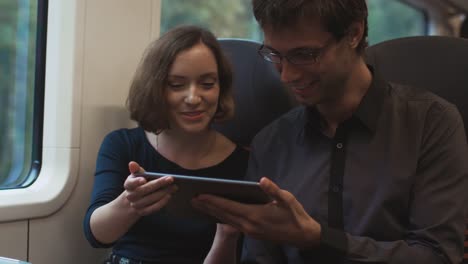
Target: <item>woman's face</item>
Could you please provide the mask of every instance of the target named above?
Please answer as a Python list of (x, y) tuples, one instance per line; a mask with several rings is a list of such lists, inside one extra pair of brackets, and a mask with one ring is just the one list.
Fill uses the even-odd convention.
[(214, 55), (209, 48), (202, 43), (199, 43), (192, 47), (179, 53), (176, 57), (169, 72), (167, 86), (167, 98), (169, 109), (169, 120), (171, 129), (180, 130), (184, 132), (195, 133), (207, 130), (217, 110), (220, 90), (218, 76), (217, 63)]

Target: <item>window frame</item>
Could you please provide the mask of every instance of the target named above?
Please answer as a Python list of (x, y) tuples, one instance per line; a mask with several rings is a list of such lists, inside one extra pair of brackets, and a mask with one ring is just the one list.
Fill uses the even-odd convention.
[(83, 42), (78, 40), (83, 39), (83, 33), (85, 13), (85, 1), (60, 1), (38, 0), (37, 46), (38, 50), (36, 65), (35, 85), (42, 85), (42, 92), (35, 90), (34, 122), (33, 126), (35, 130), (33, 134), (33, 163), (30, 174), (37, 174), (36, 179), (28, 182), (27, 187), (21, 188), (0, 190), (0, 222), (28, 219), (47, 216), (59, 210), (69, 198), (77, 182), (79, 167), (79, 150), (81, 98), (81, 78), (82, 70), (80, 66), (83, 59)]
[(44, 106), (45, 88), (45, 84), (47, 44), (47, 28), (48, 6), (48, 0), (38, 0), (37, 24), (36, 27), (36, 59), (35, 64), (34, 99), (33, 120), (32, 159), (31, 169), (28, 176), (21, 186), (23, 188), (31, 185), (38, 177), (41, 169), (42, 159), (43, 137)]
[[(33, 101), (31, 145), (31, 152), (23, 154), (31, 156), (30, 164), (23, 164), (22, 169), (28, 169), (27, 174), (22, 181), (15, 186), (7, 187), (0, 186), (0, 191), (4, 190), (21, 188), (25, 188), (32, 184), (37, 178), (41, 169), (42, 153), (43, 123), (43, 115), (45, 80), (45, 63), (47, 39), (47, 27), (48, 5), (48, 0), (37, 0), (37, 12), (35, 32), (34, 62)], [(22, 176), (22, 174), (16, 176), (18, 177)]]

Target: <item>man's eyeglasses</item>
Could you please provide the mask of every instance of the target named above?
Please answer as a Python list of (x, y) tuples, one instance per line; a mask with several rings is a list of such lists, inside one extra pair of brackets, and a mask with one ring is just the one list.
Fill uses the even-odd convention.
[(319, 48), (301, 48), (295, 49), (288, 51), (286, 55), (282, 55), (278, 52), (274, 50), (263, 45), (259, 48), (258, 52), (261, 57), (267, 61), (272, 63), (279, 64), (281, 63), (283, 58), (287, 59), (291, 64), (299, 65), (314, 64), (318, 62), (320, 58), (326, 51), (330, 47), (333, 42), (334, 38), (332, 37), (323, 47)]

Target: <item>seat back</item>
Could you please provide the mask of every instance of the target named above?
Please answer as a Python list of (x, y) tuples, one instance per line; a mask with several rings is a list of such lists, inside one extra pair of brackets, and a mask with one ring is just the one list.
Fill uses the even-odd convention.
[(418, 36), (391, 40), (377, 44), (366, 49), (367, 62), (373, 66), (375, 71), (379, 73), (387, 80), (403, 84), (407, 84), (426, 89), (442, 97), (457, 106), (462, 116), (466, 129), (468, 124), (468, 40), (453, 37), (433, 36)]
[[(460, 38), (436, 36), (421, 36), (419, 37), (411, 37), (386, 41), (370, 47), (366, 50), (367, 62), (373, 66), (375, 71), (379, 73), (387, 80), (403, 84), (407, 84), (423, 88), (429, 90), (457, 106), (463, 118), (466, 132), (468, 125), (468, 40)], [(468, 263), (468, 220), (465, 232), (465, 248), (464, 263)]]
[(214, 124), (214, 128), (222, 133), (235, 142), (245, 146), (249, 146), (253, 137), (259, 130), (278, 117), (292, 108), (295, 104), (293, 99), (283, 87), (280, 81), (278, 73), (272, 64), (265, 61), (258, 54), (257, 50), (261, 44), (253, 41), (238, 39), (219, 39), (220, 43), (223, 50), (229, 59), (233, 67), (234, 76), (233, 85), (233, 92), (236, 105), (234, 118), (227, 122), (218, 123)]

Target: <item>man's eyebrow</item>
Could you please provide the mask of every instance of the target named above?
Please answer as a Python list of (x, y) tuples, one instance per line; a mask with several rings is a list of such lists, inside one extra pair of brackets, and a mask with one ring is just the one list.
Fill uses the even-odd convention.
[(268, 45), (264, 44), (263, 43), (263, 47), (264, 47), (271, 50), (272, 51), (276, 53), (280, 53), (272, 47)]
[[(290, 49), (290, 50), (287, 51), (288, 53), (293, 52), (301, 51), (305, 50), (314, 52), (318, 52), (321, 48), (321, 47), (301, 46)], [(273, 52), (275, 53), (279, 53), (279, 52), (270, 46), (268, 45), (263, 44), (264, 47), (269, 49)]]

